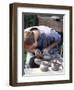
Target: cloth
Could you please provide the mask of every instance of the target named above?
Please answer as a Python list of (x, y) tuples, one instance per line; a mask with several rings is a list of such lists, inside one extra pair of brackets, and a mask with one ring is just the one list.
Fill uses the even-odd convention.
[(44, 33), (48, 35), (52, 29), (53, 28), (51, 28), (47, 26), (39, 25), (41, 26), (35, 26), (29, 27), (25, 29), (24, 28), (24, 33), (26, 31), (30, 31), (30, 29), (35, 28), (39, 29), (40, 33), (40, 34)]

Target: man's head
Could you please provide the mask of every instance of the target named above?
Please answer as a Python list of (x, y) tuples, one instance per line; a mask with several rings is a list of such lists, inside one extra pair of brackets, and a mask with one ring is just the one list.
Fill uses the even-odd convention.
[(38, 45), (36, 40), (35, 39), (35, 38), (38, 33), (39, 35), (39, 32), (36, 32), (36, 34), (35, 36), (35, 32), (34, 31), (38, 31), (38, 29), (33, 27), (33, 28), (30, 29), (30, 31), (25, 31), (24, 34), (24, 48), (29, 51), (30, 50), (35, 49), (37, 46)]
[(34, 37), (34, 33), (31, 31), (25, 31), (24, 34), (24, 48), (28, 50), (32, 49), (33, 47), (33, 45), (35, 41)]

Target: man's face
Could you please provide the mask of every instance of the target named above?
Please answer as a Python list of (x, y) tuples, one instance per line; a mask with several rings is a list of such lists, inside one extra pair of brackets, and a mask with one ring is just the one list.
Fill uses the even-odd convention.
[(36, 42), (31, 45), (25, 45), (24, 49), (25, 48), (27, 51), (31, 52), (34, 48), (35, 50), (37, 46), (37, 42)]
[(33, 45), (25, 45), (25, 49), (30, 52), (33, 48)]

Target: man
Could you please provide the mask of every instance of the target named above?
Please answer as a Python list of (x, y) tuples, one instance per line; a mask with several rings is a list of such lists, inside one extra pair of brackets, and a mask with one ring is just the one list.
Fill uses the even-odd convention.
[[(59, 53), (58, 48), (59, 50), (59, 45), (61, 41), (61, 37), (60, 34), (53, 29), (46, 26), (32, 26), (34, 27), (30, 27), (24, 30), (24, 46), (25, 50), (35, 55), (35, 57), (40, 58), (44, 57), (43, 56), (43, 54), (50, 53), (48, 54), (53, 54), (54, 56), (55, 53)], [(30, 63), (29, 63), (32, 68), (32, 65), (34, 61), (35, 60), (30, 60)], [(35, 65), (34, 66), (35, 68)]]

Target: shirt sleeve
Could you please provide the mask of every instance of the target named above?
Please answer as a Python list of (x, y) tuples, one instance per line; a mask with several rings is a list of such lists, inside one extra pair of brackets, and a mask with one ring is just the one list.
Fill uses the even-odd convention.
[(54, 30), (52, 30), (48, 36), (48, 41), (51, 42), (53, 41), (59, 43), (61, 42), (61, 35), (57, 32)]

